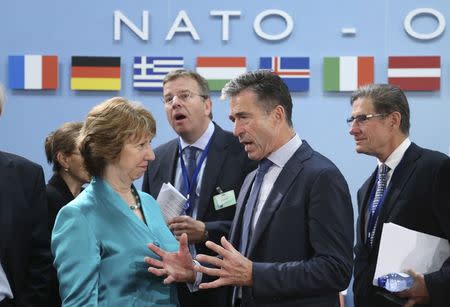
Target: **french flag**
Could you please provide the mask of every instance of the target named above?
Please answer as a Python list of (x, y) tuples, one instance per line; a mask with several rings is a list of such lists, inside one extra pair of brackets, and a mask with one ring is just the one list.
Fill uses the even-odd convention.
[(11, 89), (39, 90), (44, 89), (57, 89), (58, 85), (58, 57), (53, 55), (14, 55), (9, 57), (8, 61), (9, 69), (9, 85)]

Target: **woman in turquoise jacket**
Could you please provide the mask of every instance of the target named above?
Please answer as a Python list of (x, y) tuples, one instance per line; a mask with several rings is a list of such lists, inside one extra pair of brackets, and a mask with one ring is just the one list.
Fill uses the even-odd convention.
[(132, 182), (141, 177), (155, 156), (150, 146), (150, 142), (156, 131), (156, 124), (151, 114), (141, 106), (129, 102), (123, 98), (117, 97), (108, 100), (93, 108), (88, 115), (82, 129), (79, 141), (81, 153), (84, 159), (87, 171), (94, 176), (90, 184), (76, 199), (59, 211), (52, 234), (52, 251), (55, 257), (54, 264), (57, 270), (63, 306), (121, 306), (177, 306), (176, 287), (168, 285), (164, 285), (161, 278), (149, 274), (143, 258), (149, 254), (146, 244), (151, 243), (172, 251), (178, 250), (178, 243), (166, 225), (156, 202), (150, 195), (136, 190)]

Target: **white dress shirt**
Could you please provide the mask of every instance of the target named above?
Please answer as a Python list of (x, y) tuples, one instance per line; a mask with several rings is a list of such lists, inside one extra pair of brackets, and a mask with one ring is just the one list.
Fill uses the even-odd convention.
[[(387, 174), (387, 187), (388, 187), (392, 177), (392, 175), (395, 169), (399, 164), (403, 157), (406, 151), (409, 147), (411, 143), (411, 142), (409, 138), (405, 138), (405, 139), (390, 155), (386, 160), (384, 163), (389, 167), (389, 170)], [(378, 165), (379, 167), (382, 163), (379, 159), (378, 161)]]
[(262, 183), (261, 188), (258, 199), (256, 205), (255, 212), (252, 221), (252, 230), (254, 230), (262, 210), (271, 191), (274, 184), (282, 170), (285, 165), (288, 161), (294, 154), (303, 143), (297, 133), (295, 136), (288, 142), (272, 153), (266, 158), (270, 160), (273, 164), (265, 175)]
[[(197, 153), (197, 164), (201, 156), (212, 136), (214, 132), (215, 127), (211, 120), (206, 130), (200, 138), (192, 144), (186, 143), (181, 137), (179, 138), (183, 155), (184, 161), (187, 161), (187, 157), (184, 151), (185, 147), (192, 146), (202, 150)], [(182, 184), (181, 163), (179, 158), (177, 162), (175, 178), (174, 185), (180, 192), (181, 190)], [(200, 194), (201, 188), (201, 184), (203, 176), (204, 169), (207, 162), (207, 156), (202, 164), (197, 178), (196, 194), (197, 198)], [(192, 216), (195, 220), (197, 217), (197, 210), (196, 205), (192, 212)]]
[[(405, 138), (405, 139), (389, 156), (384, 163), (389, 167), (389, 171), (387, 172), (387, 176), (386, 189), (388, 189), (391, 181), (392, 175), (396, 168), (399, 164), (403, 157), (406, 151), (410, 147), (411, 142), (409, 138)], [(369, 204), (366, 209), (365, 216), (364, 231), (365, 229), (365, 237), (367, 237), (367, 231), (369, 219), (369, 214), (371, 209)], [(379, 168), (383, 162), (377, 159), (378, 163)]]
[(2, 301), (6, 298), (12, 299), (13, 297), (12, 291), (10, 287), (9, 283), (6, 277), (6, 275), (1, 264), (1, 259), (0, 262), (0, 301)]

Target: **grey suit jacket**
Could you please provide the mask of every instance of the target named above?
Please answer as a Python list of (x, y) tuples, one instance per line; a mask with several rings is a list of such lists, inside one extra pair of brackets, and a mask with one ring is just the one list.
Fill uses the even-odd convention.
[[(353, 216), (350, 195), (345, 179), (332, 162), (312, 149), (305, 140), (300, 147), (283, 168), (272, 189), (263, 208), (250, 242), (248, 258), (253, 262), (253, 287), (243, 287), (242, 302), (244, 306), (315, 306), (338, 306), (338, 292), (346, 288), (351, 278), (353, 234)], [(234, 247), (239, 246), (244, 208), (256, 171), (247, 176), (240, 193), (236, 214), (232, 226), (230, 238)]]
[[(371, 285), (376, 265), (382, 229), (381, 224), (391, 222), (418, 231), (445, 238), (450, 240), (450, 158), (444, 154), (422, 148), (412, 143), (394, 172), (384, 201), (379, 216), (373, 247), (371, 248), (364, 243), (364, 218), (370, 196), (371, 191), (375, 182), (376, 172), (372, 174), (358, 191), (358, 202), (359, 214), (357, 226), (357, 243), (355, 247), (355, 270), (354, 293), (356, 307), (378, 307), (391, 306), (391, 303), (378, 294), (384, 293), (381, 289)], [(425, 275), (425, 280), (431, 299), (431, 306), (448, 306), (450, 301), (450, 257), (440, 271)]]

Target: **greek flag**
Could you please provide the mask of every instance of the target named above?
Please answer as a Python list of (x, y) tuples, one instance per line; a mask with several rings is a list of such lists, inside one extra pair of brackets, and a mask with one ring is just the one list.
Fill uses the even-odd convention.
[(184, 62), (183, 57), (151, 57), (142, 56), (134, 58), (133, 71), (133, 87), (138, 90), (151, 91), (162, 91), (164, 77), (171, 71), (183, 68)]

